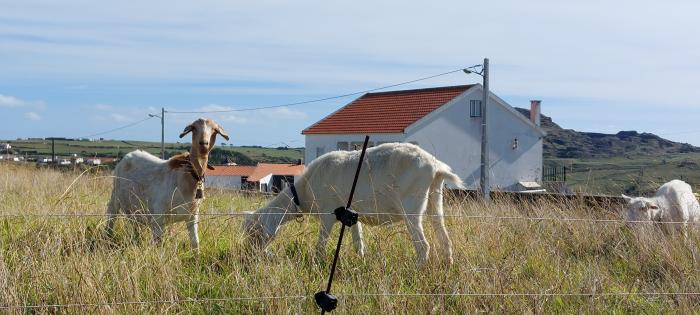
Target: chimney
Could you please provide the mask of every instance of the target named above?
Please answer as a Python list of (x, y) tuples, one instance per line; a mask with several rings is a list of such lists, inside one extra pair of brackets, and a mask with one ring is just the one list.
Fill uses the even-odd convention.
[(530, 111), (530, 119), (536, 126), (540, 126), (541, 124), (540, 118), (541, 110), (541, 101), (539, 100), (531, 100)]

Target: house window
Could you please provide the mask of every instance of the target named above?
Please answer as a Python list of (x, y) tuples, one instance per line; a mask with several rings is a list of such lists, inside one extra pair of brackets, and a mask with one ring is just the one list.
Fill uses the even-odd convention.
[(347, 142), (337, 142), (337, 150), (341, 150), (345, 151), (349, 150), (349, 143)]
[[(362, 150), (362, 148), (364, 144), (364, 142), (352, 142), (351, 141), (349, 150)], [(371, 141), (369, 141), (367, 147), (369, 148), (374, 146), (374, 143)]]
[(317, 147), (316, 150), (316, 157), (319, 157), (325, 153), (325, 147), (321, 146), (322, 147)]
[(481, 117), (482, 108), (480, 100), (470, 100), (470, 117)]

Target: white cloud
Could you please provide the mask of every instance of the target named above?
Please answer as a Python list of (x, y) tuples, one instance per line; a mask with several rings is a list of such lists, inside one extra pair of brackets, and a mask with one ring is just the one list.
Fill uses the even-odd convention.
[(270, 118), (274, 119), (291, 120), (302, 120), (308, 118), (308, 114), (302, 111), (297, 110), (293, 110), (288, 107), (273, 108), (275, 109), (263, 110), (261, 111), (261, 115)]
[(24, 116), (30, 120), (35, 121), (40, 121), (42, 118), (38, 113), (34, 112), (27, 112)]
[(237, 124), (246, 124), (248, 121), (249, 120), (245, 117), (244, 117), (237, 115), (232, 114), (228, 114), (220, 117), (222, 121), (231, 122)]
[(0, 107), (21, 107), (25, 105), (24, 102), (16, 98), (11, 96), (7, 96), (0, 94)]
[(130, 122), (131, 120), (130, 118), (124, 115), (117, 113), (111, 113), (110, 116), (114, 121), (119, 122)]
[(14, 108), (25, 107), (32, 107), (42, 109), (45, 107), (45, 103), (42, 101), (29, 101), (23, 100), (13, 96), (5, 95), (0, 94), (0, 107)]
[(94, 106), (95, 108), (95, 109), (103, 111), (109, 111), (113, 110), (113, 106), (105, 104), (98, 104)]
[(230, 106), (221, 105), (217, 104), (210, 104), (203, 106), (196, 110), (194, 111), (227, 111), (234, 110), (234, 108)]

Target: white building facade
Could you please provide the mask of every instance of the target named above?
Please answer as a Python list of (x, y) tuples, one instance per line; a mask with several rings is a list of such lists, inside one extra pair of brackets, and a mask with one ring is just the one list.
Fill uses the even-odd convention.
[[(468, 189), (478, 189), (480, 176), (481, 116), (482, 85), (474, 85), (366, 94), (315, 124), (304, 130), (306, 151), (305, 156), (306, 163), (327, 152), (334, 150), (360, 148), (365, 135), (370, 135), (370, 144), (375, 145), (387, 142), (410, 142), (418, 145), (452, 167), (453, 171), (463, 179)], [(490, 149), (489, 171), (491, 189), (503, 191), (521, 191), (534, 182), (541, 184), (543, 157), (543, 138), (546, 134), (539, 126), (539, 119), (530, 119), (519, 113), (502, 99), (491, 93), (488, 105), (488, 133)], [(539, 102), (533, 101), (531, 110), (536, 110), (535, 117), (539, 118)], [(342, 126), (344, 122), (350, 124), (354, 122), (360, 127)], [(411, 117), (409, 112), (426, 112)], [(369, 113), (363, 114), (363, 107)]]

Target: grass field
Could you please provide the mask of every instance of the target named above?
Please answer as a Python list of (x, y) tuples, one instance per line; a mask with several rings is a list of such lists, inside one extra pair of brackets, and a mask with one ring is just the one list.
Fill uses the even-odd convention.
[[(54, 146), (57, 155), (62, 156), (67, 156), (73, 154), (77, 154), (86, 157), (98, 156), (119, 157), (134, 150), (139, 149), (147, 151), (155, 155), (160, 155), (160, 142), (130, 141), (109, 140), (93, 141), (78, 141), (56, 140)], [(295, 160), (303, 158), (303, 148), (275, 148), (253, 147), (241, 147), (221, 146), (219, 141), (217, 148), (229, 151), (241, 153), (256, 161), (269, 162), (274, 162), (282, 158), (289, 160)], [(13, 148), (32, 155), (38, 155), (51, 156), (51, 140), (22, 140), (20, 141), (9, 141)], [(165, 148), (166, 152), (176, 154), (187, 150), (188, 143), (166, 143)]]
[[(173, 225), (162, 245), (151, 244), (148, 231), (120, 220), (114, 241), (102, 238), (104, 217), (43, 217), (34, 215), (80, 213), (103, 214), (111, 187), (111, 179), (104, 173), (87, 174), (75, 181), (79, 174), (0, 163), (0, 230), (0, 313), (214, 313), (316, 313), (313, 294), (325, 287), (329, 266), (315, 262), (313, 256), (319, 221), (313, 218), (285, 225), (269, 249), (275, 256), (251, 255), (241, 251), (242, 236), (239, 216), (217, 217), (203, 216), (201, 224), (202, 253), (198, 256), (190, 251), (184, 224)], [(700, 277), (694, 246), (685, 244), (682, 237), (668, 237), (653, 228), (630, 229), (618, 222), (600, 223), (584, 221), (530, 220), (504, 220), (451, 217), (446, 221), (454, 246), (455, 265), (443, 265), (433, 251), (428, 265), (422, 268), (415, 266), (415, 253), (402, 225), (364, 228), (367, 254), (363, 259), (353, 252), (349, 237), (345, 242), (333, 290), (341, 299), (335, 314), (541, 313), (696, 313), (700, 311), (700, 296), (677, 294), (654, 295), (650, 293), (700, 292)], [(498, 200), (488, 205), (475, 201), (452, 198), (447, 202), (446, 213), (453, 215), (618, 219), (617, 209), (590, 209), (574, 202), (566, 203), (517, 204)], [(237, 212), (262, 206), (266, 199), (219, 191), (207, 191), (202, 213)], [(26, 305), (75, 304), (95, 304), (80, 306), (21, 308)], [(690, 240), (697, 244), (699, 234), (693, 229)], [(410, 294), (447, 294), (442, 296), (419, 296)], [(330, 262), (332, 251), (330, 243), (327, 251)]]
[(653, 194), (660, 185), (673, 179), (681, 179), (693, 185), (700, 185), (700, 153), (681, 153), (655, 156), (637, 156), (613, 158), (579, 159), (548, 159), (545, 164), (554, 165), (563, 165), (572, 171), (567, 174), (567, 183), (576, 191), (598, 194), (618, 195), (622, 193), (633, 194)]

